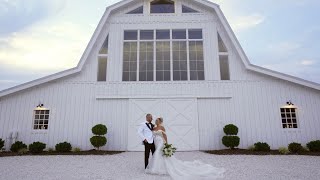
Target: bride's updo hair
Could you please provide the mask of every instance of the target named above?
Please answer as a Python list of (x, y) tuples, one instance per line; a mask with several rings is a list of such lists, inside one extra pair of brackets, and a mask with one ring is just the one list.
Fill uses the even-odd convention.
[(163, 119), (164, 118), (160, 117), (156, 119), (161, 123), (159, 124), (163, 124)]

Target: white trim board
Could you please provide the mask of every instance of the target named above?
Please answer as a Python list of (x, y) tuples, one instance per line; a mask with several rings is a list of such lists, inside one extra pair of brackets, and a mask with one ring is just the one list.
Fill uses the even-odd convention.
[(230, 99), (233, 97), (229, 96), (191, 96), (193, 95), (185, 96), (173, 96), (167, 95), (169, 96), (96, 96), (96, 100), (100, 100), (115, 99)]
[[(106, 10), (99, 23), (92, 37), (81, 58), (77, 66), (74, 68), (51, 75), (23, 84), (4, 90), (0, 91), (0, 97), (3, 97), (26, 89), (49, 82), (55, 80), (77, 73), (81, 71), (91, 52), (94, 46), (97, 39), (102, 32), (104, 27), (111, 12), (125, 5), (134, 1), (142, 2), (139, 0), (124, 0), (117, 3), (106, 8)], [(219, 6), (216, 4), (207, 0), (195, 0), (193, 1), (209, 7), (217, 13), (218, 17), (231, 40), (235, 47), (237, 52), (240, 56), (240, 57), (246, 68), (247, 69), (259, 73), (273, 77), (284, 80), (307, 87), (318, 90), (320, 90), (320, 84), (285, 74), (271, 70), (251, 64), (249, 60), (236, 37)]]

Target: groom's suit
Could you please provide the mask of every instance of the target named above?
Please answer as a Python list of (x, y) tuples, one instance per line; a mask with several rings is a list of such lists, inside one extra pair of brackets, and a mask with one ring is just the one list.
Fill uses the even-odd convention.
[[(138, 130), (138, 133), (142, 141), (144, 146), (145, 146), (145, 169), (148, 165), (149, 158), (151, 150), (152, 154), (155, 152), (155, 148), (153, 136), (152, 129), (153, 131), (154, 125), (151, 123), (145, 122), (141, 124)], [(147, 142), (143, 141), (146, 140), (147, 140)]]

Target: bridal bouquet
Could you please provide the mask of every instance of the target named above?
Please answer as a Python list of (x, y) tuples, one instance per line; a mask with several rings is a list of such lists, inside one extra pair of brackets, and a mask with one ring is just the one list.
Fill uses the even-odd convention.
[(163, 156), (170, 157), (175, 153), (177, 149), (171, 144), (169, 144), (165, 143), (163, 149), (162, 148), (163, 154)]

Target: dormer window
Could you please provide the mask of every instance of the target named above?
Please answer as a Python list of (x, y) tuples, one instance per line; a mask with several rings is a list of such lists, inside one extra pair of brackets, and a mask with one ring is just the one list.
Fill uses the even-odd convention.
[(100, 82), (105, 82), (107, 77), (107, 65), (108, 57), (109, 37), (108, 34), (99, 52), (98, 57), (98, 64), (97, 81)]
[(126, 14), (143, 14), (143, 6), (141, 6), (137, 8), (133, 10), (132, 10)]
[(173, 1), (169, 0), (155, 0), (150, 3), (150, 12), (153, 13), (175, 13), (175, 6)]

